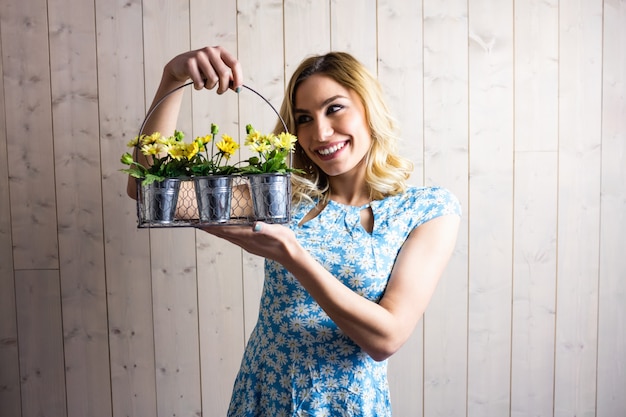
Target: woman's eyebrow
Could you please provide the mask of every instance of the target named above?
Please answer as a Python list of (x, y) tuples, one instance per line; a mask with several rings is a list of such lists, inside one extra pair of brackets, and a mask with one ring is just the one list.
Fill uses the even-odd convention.
[[(343, 95), (336, 95), (331, 97), (330, 97), (323, 101), (319, 107), (322, 108), (324, 107), (335, 100), (339, 98), (349, 98)], [(309, 111), (304, 109), (302, 109), (294, 108), (293, 112), (296, 113), (309, 113)]]

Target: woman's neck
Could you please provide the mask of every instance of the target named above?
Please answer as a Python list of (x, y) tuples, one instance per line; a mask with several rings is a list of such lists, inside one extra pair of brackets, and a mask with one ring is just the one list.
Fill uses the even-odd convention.
[(352, 206), (362, 206), (372, 201), (369, 190), (364, 181), (356, 182), (352, 179), (352, 180), (345, 181), (342, 179), (336, 177), (330, 180), (329, 195), (329, 199), (341, 204)]

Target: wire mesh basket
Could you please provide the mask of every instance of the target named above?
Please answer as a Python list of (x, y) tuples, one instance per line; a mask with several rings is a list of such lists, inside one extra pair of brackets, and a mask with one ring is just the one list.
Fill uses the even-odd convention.
[[(218, 225), (247, 225), (259, 221), (271, 223), (288, 223), (291, 216), (291, 173), (222, 174), (170, 178), (145, 184), (143, 179), (137, 179), (137, 215), (139, 228), (177, 227), (192, 227)], [(167, 93), (157, 102), (146, 116), (139, 131), (138, 139), (142, 135), (145, 125), (152, 113), (170, 94), (193, 83), (189, 82)], [(281, 121), (285, 132), (289, 130), (278, 112), (266, 98), (245, 84), (243, 87), (253, 92), (266, 102)], [(291, 167), (291, 153), (288, 160)]]

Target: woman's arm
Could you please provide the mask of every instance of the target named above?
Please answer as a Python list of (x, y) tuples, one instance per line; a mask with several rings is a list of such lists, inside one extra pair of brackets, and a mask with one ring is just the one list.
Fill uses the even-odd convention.
[[(191, 80), (196, 90), (204, 88), (211, 89), (217, 87), (217, 93), (222, 94), (230, 88), (238, 91), (243, 81), (241, 68), (237, 59), (222, 47), (207, 47), (178, 55), (168, 62), (164, 68), (160, 83), (150, 108), (151, 111), (158, 101), (171, 91)], [(151, 134), (157, 131), (166, 136), (173, 134), (177, 122), (184, 91), (180, 90), (172, 94), (155, 109), (146, 123), (142, 133)], [(132, 198), (136, 198), (136, 180), (129, 175), (127, 189), (128, 195)], [(137, 161), (143, 164), (148, 164), (146, 158), (135, 150), (134, 155)]]
[(435, 290), (437, 284), (452, 254), (456, 241), (460, 219), (454, 215), (445, 215), (426, 222), (416, 228), (408, 237), (398, 255), (385, 292), (379, 303), (368, 300), (357, 294), (338, 280), (313, 258), (296, 240), (290, 229), (279, 225), (263, 224), (260, 232), (252, 232), (250, 228), (212, 227), (204, 230), (230, 241), (250, 252), (277, 261), (293, 274), (342, 331), (375, 360), (384, 360), (397, 351), (408, 339), (424, 312)]

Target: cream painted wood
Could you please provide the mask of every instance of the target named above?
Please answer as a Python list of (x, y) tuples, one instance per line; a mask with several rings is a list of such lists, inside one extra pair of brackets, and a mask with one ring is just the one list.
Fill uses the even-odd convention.
[(59, 272), (55, 270), (40, 271), (32, 270), (16, 271), (15, 291), (17, 310), (17, 323), (19, 330), (19, 357), (22, 417), (32, 417), (45, 415), (58, 416), (67, 416), (66, 394), (63, 351), (63, 336), (61, 310), (61, 300), (59, 288)]
[[(205, 415), (226, 416), (234, 380), (240, 364), (244, 346), (244, 321), (242, 275), (242, 252), (240, 248), (198, 230), (196, 237), (200, 362), (200, 371), (203, 411)], [(219, 2), (204, 1), (190, 3), (190, 23), (192, 49), (217, 44), (236, 54), (237, 50), (237, 12), (230, 2)], [(243, 134), (244, 125), (238, 122), (238, 96), (231, 91), (218, 97), (213, 92), (199, 91), (193, 93), (193, 123), (194, 137), (208, 132), (211, 123), (216, 123), (222, 132), (230, 134), (234, 138)]]
[[(395, 0), (378, 1), (377, 15), (377, 44), (387, 45), (377, 50), (377, 72), (390, 108), (398, 122), (398, 127), (401, 138), (401, 153), (412, 161), (416, 168), (409, 183), (422, 185), (423, 181), (423, 137), (417, 127), (423, 125), (422, 54), (422, 9), (418, 2), (407, 2)], [(423, 411), (424, 321), (421, 320), (408, 341), (389, 361), (389, 381), (394, 415), (421, 416)]]
[[(238, 56), (246, 74), (247, 84), (268, 99), (277, 109), (280, 105), (284, 92), (283, 23), (282, 1), (272, 0), (265, 1), (261, 9), (255, 0), (239, 0), (237, 4), (238, 14)], [(244, 252), (242, 265), (243, 277), (244, 319), (246, 342), (256, 323), (263, 282), (263, 258)], [(251, 92), (245, 90), (240, 93), (239, 111), (240, 125), (252, 124), (258, 130), (264, 132), (273, 131), (276, 121), (276, 116), (268, 106), (261, 99)], [(241, 156), (246, 159), (251, 153), (244, 151)]]
[(423, 169), (424, 164), (423, 145), (423, 133), (421, 127), (423, 123), (423, 63), (422, 24), (417, 22), (422, 22), (422, 8), (419, 3), (407, 2), (399, 0), (378, 1), (378, 20), (377, 43), (386, 46), (378, 48), (376, 72), (393, 115), (397, 118), (399, 133), (401, 140), (399, 147), (402, 155), (411, 160), (414, 165), (414, 171), (409, 182), (413, 185), (420, 185), (424, 184)]
[[(390, 361), (390, 379), (395, 415), (626, 416), (624, 358), (626, 354), (623, 245), (626, 228), (624, 186), (626, 13), (624, 0), (561, 2), (475, 0), (438, 2), (247, 0), (239, 1), (147, 2), (95, 1), (93, 11), (87, 2), (1, 1), (0, 7), (0, 415), (22, 417), (40, 414), (60, 416), (158, 416), (176, 413), (224, 417), (246, 338), (256, 321), (263, 276), (262, 260), (197, 230), (137, 230), (135, 204), (127, 197), (119, 157), (140, 125), (167, 58), (186, 49), (215, 44), (226, 45), (241, 58), (247, 82), (279, 106), (286, 80), (304, 56), (332, 49), (349, 50), (377, 72), (402, 129), (403, 152), (417, 164), (412, 182), (447, 186), (460, 198), (464, 211), (457, 248), (422, 322), (408, 345)], [(242, 135), (241, 127), (250, 122), (262, 130), (274, 128), (275, 115), (250, 92), (219, 96), (187, 88), (179, 125), (189, 135), (200, 133), (217, 118), (222, 131)]]
[(107, 322), (102, 205), (97, 83), (93, 81), (96, 73), (95, 34), (95, 21), (83, 17), (94, 13), (92, 2), (50, 1), (48, 17), (50, 32), (51, 81), (56, 190), (59, 218), (58, 239), (59, 243), (61, 279), (61, 293), (65, 362), (65, 377), (68, 416), (111, 416), (108, 326)]
[[(511, 355), (511, 417), (552, 415), (553, 405), (554, 354), (556, 298), (557, 240), (557, 207), (558, 161), (556, 152), (524, 151), (515, 153), (514, 237), (512, 342)], [(516, 144), (531, 139), (521, 134), (516, 137)]]
[(375, 74), (377, 73), (377, 55), (376, 30), (372, 29), (376, 27), (377, 7), (377, 2), (374, 0), (330, 0), (331, 8), (331, 24), (330, 29), (332, 50), (339, 50), (351, 53)]
[(556, 151), (558, 146), (558, 124), (554, 122), (558, 120), (559, 62), (559, 2), (555, 0), (542, 1), (538, 0), (515, 2), (515, 81), (516, 123), (515, 127), (516, 139), (516, 150)]
[[(11, 232), (10, 199), (8, 173), (7, 138), (5, 129), (0, 127), (0, 197), (0, 248), (0, 370), (0, 388), (0, 403), (7, 414), (21, 416), (21, 410), (17, 334), (15, 291), (15, 276), (13, 260)], [(0, 126), (6, 126), (4, 94), (0, 94)], [(4, 57), (2, 53), (2, 44), (0, 41), (0, 74), (3, 74), (2, 63)], [(3, 86), (3, 77), (0, 77), (0, 91), (4, 91)]]
[(200, 415), (202, 410), (201, 402), (197, 294), (196, 268), (194, 231), (189, 229), (170, 230), (169, 229), (151, 230), (151, 252), (160, 254), (152, 258), (152, 275), (154, 331), (157, 405), (159, 412), (168, 415)]
[[(47, 14), (45, 0), (8, 0), (2, 2), (2, 18), (1, 22), (3, 38), (12, 37), (12, 41), (3, 45), (3, 61), (5, 102), (13, 103), (6, 108), (6, 134), (9, 139), (7, 143), (9, 184), (12, 191), (11, 206), (12, 239), (14, 268), (21, 269), (58, 268), (57, 219), (53, 172), (54, 166), (50, 90), (50, 72), (41, 70), (49, 67)], [(37, 226), (38, 238), (32, 239), (33, 223)]]
[(623, 414), (626, 409), (626, 398), (623, 394), (623, 389), (626, 385), (626, 363), (623, 359), (626, 351), (626, 308), (624, 302), (626, 298), (626, 281), (624, 277), (626, 266), (624, 251), (626, 244), (626, 171), (624, 163), (626, 156), (626, 87), (626, 59), (614, 60), (623, 53), (626, 42), (626, 1), (608, 1), (604, 3), (602, 117), (602, 146), (600, 252), (598, 331), (597, 397), (596, 416), (607, 417)]
[[(151, 265), (153, 309), (157, 408), (160, 414), (185, 416), (201, 414), (200, 362), (198, 326), (198, 307), (195, 232), (190, 229), (150, 229)], [(146, 66), (146, 104), (151, 101), (162, 74), (163, 65), (173, 56), (190, 48), (190, 33), (189, 2), (143, 1), (144, 30), (150, 36), (144, 36), (145, 60), (159, 65)], [(191, 121), (191, 95), (189, 90), (185, 96), (176, 128), (185, 133), (188, 141), (192, 136)]]
[(511, 371), (511, 416), (551, 415), (553, 411), (556, 268), (556, 256), (558, 161), (556, 149), (558, 140), (558, 2), (515, 2), (515, 162), (513, 296)]
[(118, 171), (121, 167), (119, 159), (128, 142), (135, 136), (146, 111), (144, 80), (143, 31), (143, 18), (141, 4), (122, 1), (97, 0), (95, 4), (95, 11), (98, 73), (93, 76), (98, 82), (103, 204), (105, 238), (107, 303), (107, 317), (109, 325), (109, 336), (112, 416), (157, 416), (154, 347), (154, 323), (152, 315), (152, 287), (150, 271), (150, 246), (148, 230), (137, 230), (136, 204), (126, 196), (126, 177)]
[(303, 2), (299, 0), (284, 0), (284, 25), (285, 85), (301, 61), (308, 56), (324, 54), (331, 50), (330, 32), (321, 28), (330, 28), (330, 1), (315, 1)]
[(469, 192), (469, 306), (468, 329), (468, 417), (500, 416), (509, 413), (510, 381), (511, 320), (513, 212), (513, 76), (513, 1), (473, 0), (468, 3), (469, 28)]
[(468, 368), (467, 350), (468, 346), (468, 205), (468, 89), (468, 13), (466, 1), (446, 1), (444, 11), (438, 2), (425, 2), (423, 10), (423, 33), (424, 41), (423, 86), (424, 96), (423, 103), (424, 167), (424, 184), (445, 186), (459, 198), (463, 212), (456, 249), (425, 314), (424, 379), (424, 416), (457, 416), (466, 414), (467, 372), (459, 372)]
[(241, 251), (238, 247), (199, 231), (197, 242), (198, 264), (198, 284), (201, 380), (203, 410), (211, 415), (225, 416), (228, 406), (234, 382), (244, 351), (244, 315), (241, 258)]
[(599, 248), (600, 220), (602, 105), (602, 2), (578, 1), (560, 5), (559, 24), (560, 29), (559, 78), (559, 121), (558, 258), (555, 363), (555, 375), (554, 416), (559, 417), (575, 415), (594, 415), (596, 406), (598, 310)]

